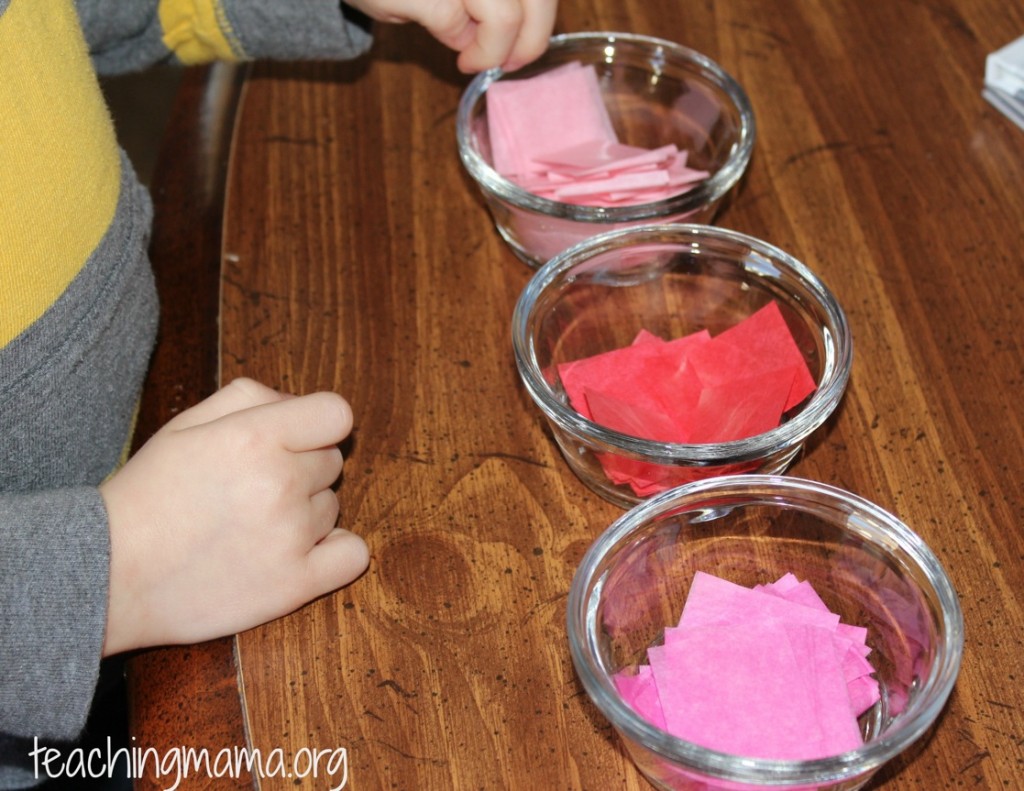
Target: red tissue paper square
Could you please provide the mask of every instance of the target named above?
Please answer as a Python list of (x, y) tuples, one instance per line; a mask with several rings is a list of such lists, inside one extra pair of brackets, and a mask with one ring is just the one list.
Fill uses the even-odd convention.
[[(816, 390), (816, 383), (776, 303), (772, 301), (738, 324), (713, 337), (705, 330), (667, 341), (643, 329), (629, 346), (558, 365), (558, 374), (571, 406), (585, 418), (617, 432), (642, 439), (675, 444), (703, 444), (729, 442), (763, 434), (781, 424), (783, 414), (799, 404)], [(615, 484), (628, 484), (638, 496), (645, 496), (706, 476), (757, 468), (755, 462), (724, 469), (675, 468), (609, 454), (599, 455), (605, 473)]]

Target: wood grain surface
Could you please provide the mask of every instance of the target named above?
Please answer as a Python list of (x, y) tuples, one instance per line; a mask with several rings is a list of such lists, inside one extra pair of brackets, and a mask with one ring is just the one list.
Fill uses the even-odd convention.
[[(339, 492), (343, 524), (366, 538), (374, 555), (368, 573), (350, 587), (236, 639), (238, 689), (248, 742), (266, 752), (347, 748), (349, 789), (647, 789), (575, 678), (565, 638), (565, 600), (572, 574), (588, 544), (622, 511), (592, 495), (569, 471), (515, 374), (509, 331), (512, 306), (531, 273), (500, 240), (475, 189), (458, 162), (454, 132), (456, 104), (468, 80), (454, 70), (452, 57), (414, 26), (380, 29), (371, 56), (346, 64), (259, 64), (250, 72), (236, 122), (224, 212), (219, 346), (222, 382), (243, 374), (297, 394), (331, 388), (349, 398), (357, 419)], [(1021, 321), (1024, 313), (1024, 134), (980, 96), (985, 55), (1024, 32), (1024, 5), (1006, 0), (656, 0), (564, 0), (558, 31), (621, 30), (670, 38), (713, 57), (744, 86), (754, 106), (759, 132), (749, 176), (717, 222), (777, 244), (811, 266), (839, 297), (853, 328), (856, 361), (845, 402), (790, 472), (847, 488), (898, 514), (937, 551), (961, 597), (966, 623), (965, 663), (952, 698), (932, 734), (876, 776), (871, 789), (1009, 789), (1024, 786), (1024, 610), (1024, 530)], [(134, 682), (147, 707), (136, 721), (155, 743), (224, 746), (224, 733), (194, 725), (209, 696), (192, 688), (186, 704), (150, 675), (191, 673), (190, 649), (169, 649)], [(262, 788), (293, 788), (297, 778), (263, 778)], [(308, 789), (338, 785), (322, 778), (300, 781)], [(184, 704), (192, 719), (174, 718)]]
[[(144, 387), (135, 437), (136, 448), (179, 412), (216, 391), (219, 381), (218, 323), (224, 190), (233, 124), (244, 74), (243, 70), (222, 64), (189, 70), (183, 77), (153, 176), (154, 229), (151, 244), (151, 260), (162, 303), (158, 341)], [(246, 738), (238, 689), (234, 640), (229, 637), (194, 646), (138, 652), (127, 661), (127, 688), (130, 701), (129, 726), (134, 748), (154, 750), (162, 756), (181, 745), (243, 745)], [(189, 788), (230, 786), (229, 777), (211, 778), (199, 773), (185, 784)], [(138, 779), (138, 786), (165, 789), (174, 783), (151, 772)], [(253, 778), (241, 771), (235, 777), (238, 787), (251, 787)]]

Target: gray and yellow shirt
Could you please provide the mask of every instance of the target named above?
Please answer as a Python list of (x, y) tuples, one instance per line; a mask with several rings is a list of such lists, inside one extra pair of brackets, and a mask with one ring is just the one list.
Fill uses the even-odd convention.
[(367, 32), (345, 21), (336, 0), (31, 0), (0, 0), (0, 788), (25, 786), (34, 780), (24, 769), (31, 738), (73, 739), (84, 725), (97, 679), (106, 619), (109, 553), (107, 518), (96, 486), (116, 467), (129, 438), (133, 414), (155, 335), (157, 301), (147, 256), (151, 205), (119, 146), (94, 73), (134, 70), (158, 62), (196, 63), (215, 59), (355, 57), (370, 46)]

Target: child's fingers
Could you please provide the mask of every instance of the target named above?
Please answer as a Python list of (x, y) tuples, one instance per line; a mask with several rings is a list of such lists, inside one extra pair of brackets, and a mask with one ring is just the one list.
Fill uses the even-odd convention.
[(422, 25), (435, 38), (450, 49), (460, 52), (468, 47), (473, 43), (477, 26), (460, 0), (445, 0), (429, 8), (413, 6), (409, 9), (409, 18)]
[(252, 379), (242, 377), (233, 381), (212, 395), (173, 418), (167, 425), (175, 430), (180, 430), (216, 420), (226, 415), (255, 406), (276, 402), (289, 397)]
[(330, 489), (324, 489), (310, 497), (310, 536), (313, 544), (317, 544), (324, 540), (334, 529), (338, 519), (340, 508), (336, 493)]
[(555, 0), (521, 0), (523, 13), (522, 22), (512, 49), (505, 61), (500, 64), (505, 71), (512, 71), (534, 60), (546, 51), (554, 26), (557, 7)]
[(340, 442), (350, 433), (353, 422), (351, 407), (345, 399), (333, 392), (320, 392), (291, 398), (232, 415), (231, 419), (250, 422), (250, 430), (256, 432), (287, 450), (298, 453), (325, 448)]
[(467, 0), (466, 7), (470, 17), (476, 22), (475, 33), (472, 43), (461, 51), (458, 61), (458, 67), (464, 71), (480, 71), (505, 63), (514, 50), (524, 19), (523, 8), (519, 0)]
[(365, 571), (369, 562), (369, 551), (366, 544), (361, 537), (342, 528), (334, 528), (312, 549), (307, 557), (307, 572), (305, 576), (310, 597), (317, 596), (337, 589), (353, 581)]
[(335, 444), (325, 448), (317, 449), (293, 454), (293, 458), (288, 462), (295, 465), (294, 475), (297, 480), (298, 491), (307, 496), (312, 496), (321, 491), (330, 488), (339, 478), (343, 468), (343, 456), (339, 448)]

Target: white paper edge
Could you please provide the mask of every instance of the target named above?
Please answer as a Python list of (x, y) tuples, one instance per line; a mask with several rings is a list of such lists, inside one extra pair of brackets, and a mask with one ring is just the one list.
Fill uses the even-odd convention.
[(1010, 95), (1018, 96), (1024, 101), (1024, 35), (1004, 47), (988, 55), (986, 59), (985, 82), (987, 86), (994, 87)]
[(1023, 130), (1024, 130), (1024, 105), (1016, 101), (1010, 96), (997, 88), (990, 86), (986, 86), (982, 92), (982, 96), (991, 104)]

